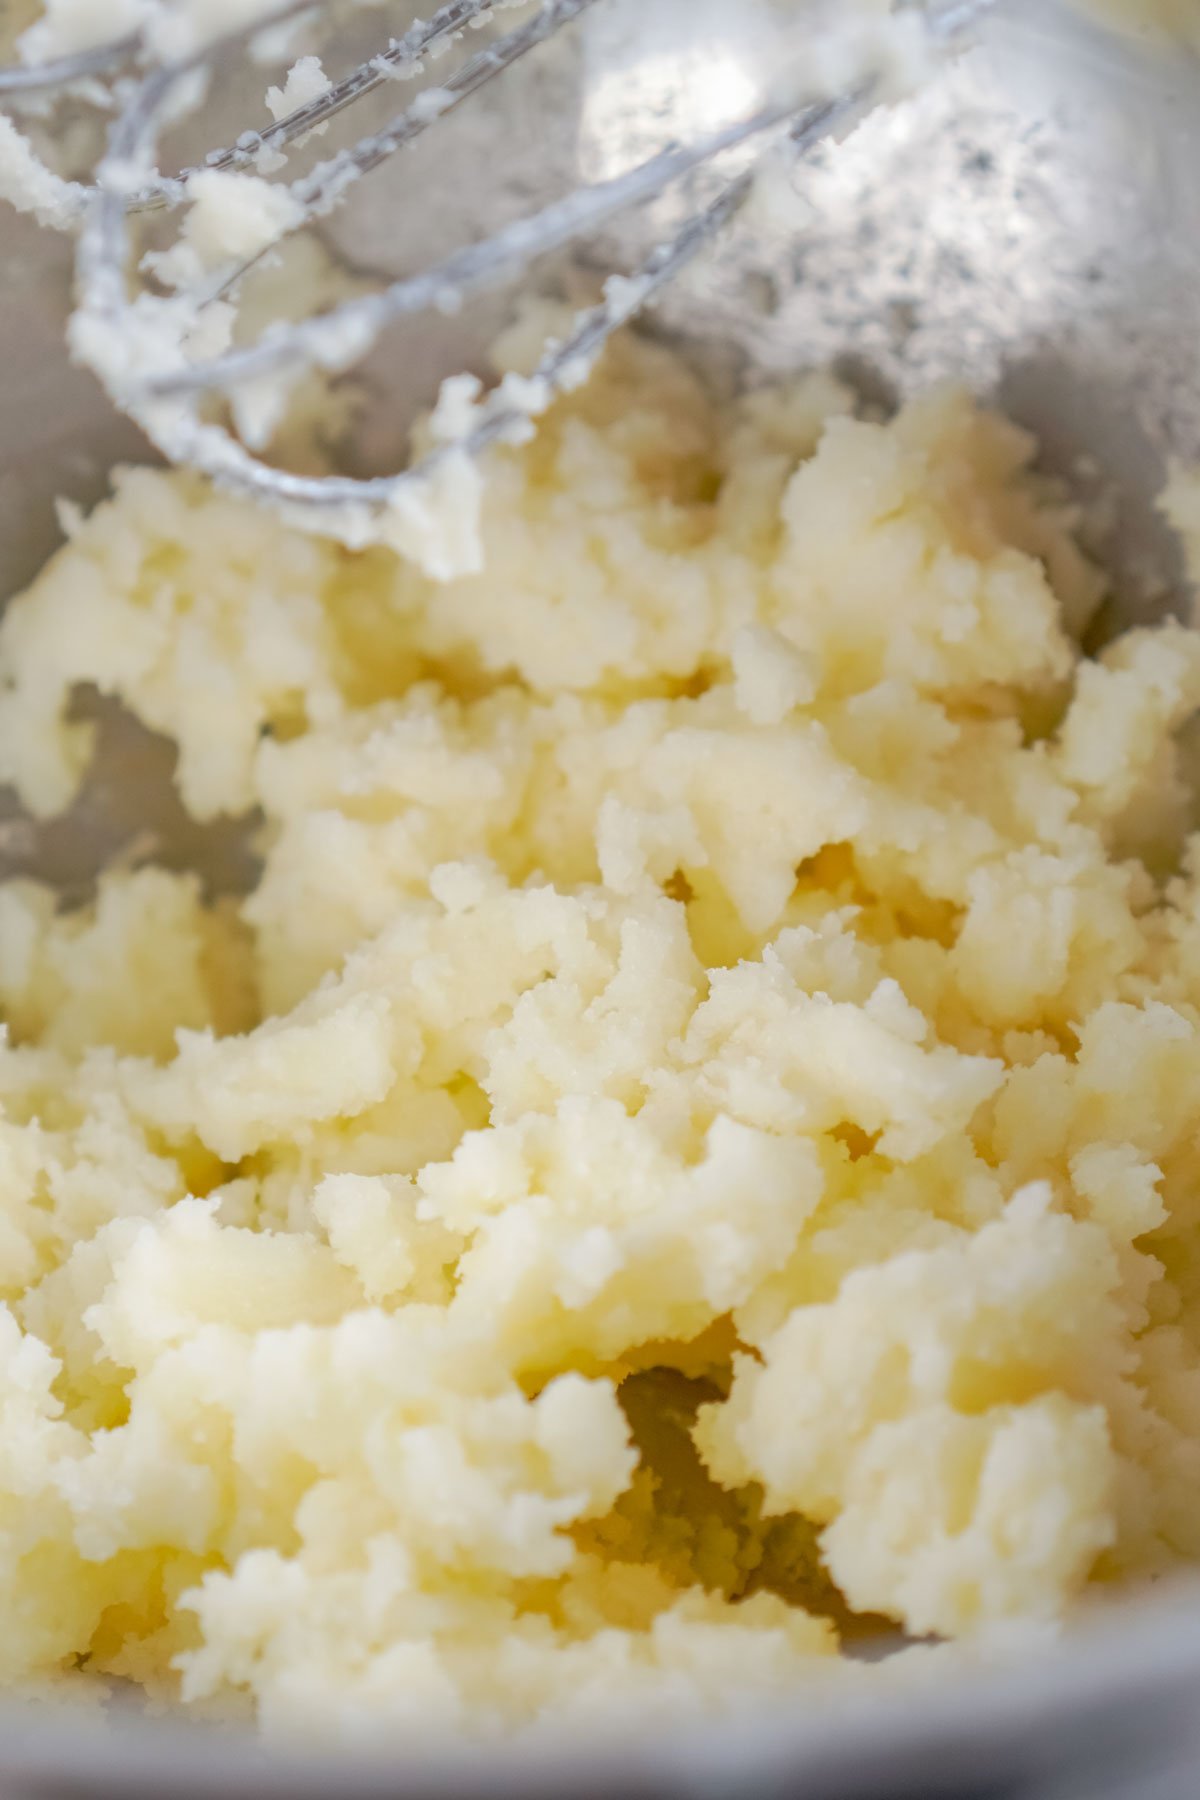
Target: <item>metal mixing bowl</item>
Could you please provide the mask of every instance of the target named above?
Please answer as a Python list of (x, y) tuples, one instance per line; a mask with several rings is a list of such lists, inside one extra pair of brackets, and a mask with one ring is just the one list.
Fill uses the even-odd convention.
[[(935, 380), (958, 379), (991, 396), (1039, 434), (1047, 464), (1093, 498), (1112, 495), (1105, 549), (1123, 620), (1186, 602), (1178, 554), (1155, 509), (1169, 457), (1200, 457), (1200, 77), (1183, 53), (1154, 54), (1100, 35), (1049, 0), (1008, 0), (976, 53), (895, 114), (876, 118), (797, 174), (794, 215), (753, 208), (716, 252), (669, 296), (650, 328), (671, 334), (719, 380), (753, 380), (816, 363), (837, 363), (884, 403)], [(592, 1795), (902, 1799), (1181, 1800), (1200, 1791), (1200, 1600), (1185, 1590), (1109, 1603), (1057, 1645), (991, 1666), (941, 1668), (935, 1683), (817, 1712), (802, 1694), (784, 1714), (617, 1743), (547, 1743), (479, 1757), (461, 1750), (388, 1764), (266, 1754), (234, 1734), (121, 1715), (108, 1723), (53, 1707), (11, 1708), (0, 1716), (0, 1800), (36, 1795), (237, 1794)], [(730, 24), (740, 0), (695, 0), (696, 35), (684, 45), (676, 25), (648, 44), (627, 29), (629, 0), (607, 0), (586, 31), (439, 138), (435, 148), (380, 176), (330, 228), (330, 245), (345, 259), (391, 274), (568, 180), (614, 171), (664, 133), (752, 99), (763, 74)], [(24, 585), (57, 541), (55, 498), (94, 502), (114, 462), (147, 454), (135, 433), (67, 361), (62, 345), (71, 249), (0, 209), (0, 600)], [(64, 823), (39, 831), (0, 805), (0, 875), (33, 871), (80, 892), (109, 848), (151, 821), (167, 862), (202, 865), (218, 887), (246, 877), (235, 831), (189, 829), (168, 791), (169, 754), (144, 733), (116, 723), (86, 800)], [(445, 372), (480, 360), (501, 303), (427, 329), (414, 354), (385, 343), (369, 363), (372, 401), (347, 452), (352, 467), (376, 467), (395, 457), (414, 406)], [(668, 202), (588, 255), (628, 255), (665, 228)], [(479, 180), (480, 145), (504, 141), (504, 183)], [(232, 120), (255, 116), (232, 82), (221, 89)]]

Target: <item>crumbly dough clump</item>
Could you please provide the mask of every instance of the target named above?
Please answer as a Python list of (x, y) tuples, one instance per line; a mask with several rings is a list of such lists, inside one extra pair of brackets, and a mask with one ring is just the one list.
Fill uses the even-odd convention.
[[(89, 682), (177, 743), (180, 795), (197, 819), (260, 811), (264, 873), (247, 901), (207, 906), (193, 878), (114, 867), (83, 911), (22, 880), (0, 889), (1, 1167), (0, 1675), (13, 1682), (78, 1665), (222, 1711), (247, 1695), (269, 1729), (475, 1729), (713, 1707), (836, 1674), (838, 1641), (864, 1625), (974, 1642), (1052, 1626), (1088, 1584), (1156, 1573), (1200, 1554), (1200, 876), (1180, 729), (1200, 704), (1200, 636), (1178, 625), (1129, 633), (1092, 661), (1077, 646), (1104, 586), (1076, 545), (1072, 513), (1030, 473), (1030, 440), (953, 392), (868, 423), (825, 376), (719, 406), (667, 352), (627, 339), (529, 445), (491, 458), (484, 507), (485, 574), (438, 586), (382, 550), (351, 555), (181, 477), (135, 469), (8, 613), (0, 635), (0, 760), (36, 813), (64, 809), (84, 776), (91, 742), (69, 702)], [(1170, 502), (1184, 528), (1198, 511), (1183, 483)]]

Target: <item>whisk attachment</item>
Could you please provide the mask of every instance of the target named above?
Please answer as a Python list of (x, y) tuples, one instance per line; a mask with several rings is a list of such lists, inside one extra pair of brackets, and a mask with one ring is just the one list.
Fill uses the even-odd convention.
[[(256, 10), (238, 29), (146, 73), (116, 119), (96, 186), (83, 209), (78, 255), (78, 308), (72, 324), (72, 346), (168, 459), (284, 510), (292, 519), (359, 545), (377, 538), (428, 551), (440, 536), (433, 514), (471, 509), (473, 458), (497, 441), (519, 439), (557, 394), (583, 377), (613, 332), (633, 318), (719, 235), (751, 195), (762, 153), (780, 142), (800, 156), (852, 122), (885, 95), (886, 69), (876, 65), (835, 95), (799, 104), (794, 86), (746, 117), (689, 143), (672, 143), (620, 175), (587, 186), (412, 275), (293, 325), (273, 324), (252, 344), (229, 343), (231, 304), (248, 274), (286, 238), (336, 208), (350, 188), (602, 1), (543, 0), (532, 15), (463, 58), (438, 85), (425, 88), (387, 124), (324, 160), (300, 179), (269, 184), (271, 224), (255, 247), (173, 293), (128, 294), (132, 213), (193, 204), (208, 173), (264, 184), (308, 134), (383, 85), (423, 73), (429, 60), (518, 0), (452, 0), (352, 72), (266, 129), (251, 132), (177, 176), (154, 175), (155, 145), (186, 81), (263, 30), (311, 10), (311, 0), (290, 0), (285, 6)], [(452, 313), (479, 291), (521, 273), (545, 254), (583, 240), (616, 215), (655, 199), (693, 174), (739, 152), (736, 166), (707, 201), (630, 275), (610, 278), (600, 302), (578, 316), (562, 340), (548, 343), (531, 378), (509, 377), (487, 397), (460, 385), (452, 428), (423, 460), (397, 473), (370, 478), (298, 475), (269, 465), (260, 456), (284, 413), (294, 380), (312, 368), (339, 374), (359, 362), (389, 323), (432, 310)], [(931, 45), (951, 46), (990, 9), (993, 0), (952, 0), (921, 19)], [(468, 531), (454, 553), (425, 555), (434, 572), (453, 574), (472, 555)], [(231, 412), (237, 432), (213, 416), (214, 397)], [(134, 53), (129, 42), (94, 54), (101, 59)]]

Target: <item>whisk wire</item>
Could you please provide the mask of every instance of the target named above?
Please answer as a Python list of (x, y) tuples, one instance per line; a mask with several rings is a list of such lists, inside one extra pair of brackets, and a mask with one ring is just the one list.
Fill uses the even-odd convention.
[(94, 48), (30, 65), (0, 66), (0, 97), (19, 97), (25, 94), (66, 88), (75, 83), (109, 73), (136, 53), (141, 39), (136, 35), (127, 35)]

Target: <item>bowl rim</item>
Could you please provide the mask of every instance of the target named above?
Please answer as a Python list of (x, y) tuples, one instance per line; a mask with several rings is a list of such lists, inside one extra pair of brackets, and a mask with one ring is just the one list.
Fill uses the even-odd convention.
[(295, 1746), (257, 1736), (250, 1728), (137, 1712), (117, 1701), (102, 1711), (41, 1697), (0, 1701), (0, 1792), (14, 1800), (27, 1794), (157, 1796), (251, 1795), (284, 1800), (337, 1793), (346, 1800), (477, 1800), (561, 1800), (563, 1785), (640, 1800), (732, 1800), (732, 1795), (800, 1796), (805, 1800), (914, 1800), (1031, 1795), (1069, 1775), (1081, 1795), (1120, 1794), (1120, 1782), (1166, 1766), (1195, 1781), (1200, 1770), (1200, 1577), (1181, 1576), (1126, 1601), (1102, 1605), (1064, 1629), (967, 1648), (915, 1649), (916, 1658), (936, 1658), (934, 1682), (910, 1664), (911, 1676), (796, 1687), (796, 1701), (746, 1707), (724, 1719), (690, 1718), (631, 1732), (616, 1706), (591, 1729), (537, 1730), (497, 1741), (425, 1740), (406, 1747), (402, 1735), (355, 1748), (331, 1741)]

